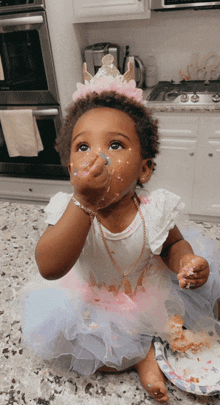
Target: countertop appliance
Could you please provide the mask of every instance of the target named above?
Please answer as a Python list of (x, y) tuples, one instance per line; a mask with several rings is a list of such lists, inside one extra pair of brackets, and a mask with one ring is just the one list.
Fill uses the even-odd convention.
[(178, 9), (193, 8), (206, 8), (204, 9), (211, 8), (220, 8), (220, 0), (214, 0), (216, 1), (208, 0), (203, 1), (201, 0), (150, 0), (150, 8), (151, 10), (160, 11), (166, 11)]
[(119, 68), (119, 46), (115, 44), (108, 43), (104, 42), (106, 43), (97, 43), (89, 46), (85, 48), (84, 54), (88, 72), (93, 76), (97, 73), (98, 69), (102, 66), (102, 60), (103, 56), (104, 56), (109, 53), (109, 54), (113, 55), (114, 59), (114, 63), (118, 70)]
[(134, 66), (134, 79), (136, 82), (136, 86), (139, 88), (143, 88), (145, 79), (145, 68), (143, 63), (140, 57), (138, 56), (130, 55), (129, 52), (129, 46), (126, 46), (125, 56), (124, 58), (122, 72), (123, 74), (127, 71), (129, 62), (132, 62)]
[(175, 83), (172, 81), (160, 81), (154, 88), (148, 97), (147, 102), (154, 104), (159, 104), (171, 106), (176, 105), (188, 105), (192, 106), (199, 105), (213, 105), (220, 102), (220, 80), (211, 80), (208, 82), (200, 80), (193, 81), (182, 81), (179, 83)]

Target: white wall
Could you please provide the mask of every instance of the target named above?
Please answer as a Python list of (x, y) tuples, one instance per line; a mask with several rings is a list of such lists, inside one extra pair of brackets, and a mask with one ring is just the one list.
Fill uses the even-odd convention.
[(57, 79), (61, 105), (63, 114), (65, 114), (65, 110), (67, 106), (72, 100), (72, 94), (76, 89), (76, 82), (82, 82), (83, 78), (82, 71), (82, 58), (81, 51), (86, 45), (86, 32), (84, 33), (83, 27), (73, 25), (73, 5), (72, 0), (46, 0), (46, 10), (52, 48)]
[(73, 5), (72, 0), (46, 0), (46, 9), (54, 59), (61, 104), (63, 115), (67, 106), (72, 100), (72, 94), (76, 89), (76, 82), (83, 82), (82, 67), (82, 57), (85, 46), (98, 42), (110, 42), (120, 44), (121, 54), (121, 67), (125, 46), (129, 44), (131, 53), (139, 55), (146, 66), (148, 54), (155, 54), (158, 69), (158, 80), (173, 80), (177, 82), (181, 79), (180, 68), (187, 74), (186, 67), (192, 60), (193, 53), (199, 52), (200, 59), (212, 50), (220, 55), (220, 10), (204, 10), (200, 11), (188, 10), (181, 10), (166, 12), (152, 12), (150, 19), (135, 21), (125, 21), (79, 24), (73, 24)]
[(158, 76), (159, 80), (173, 80), (177, 82), (181, 80), (180, 69), (187, 73), (186, 68), (188, 64), (192, 62), (192, 54), (198, 52), (201, 60), (205, 55), (211, 51), (216, 52), (220, 55), (220, 10), (186, 10), (179, 10), (167, 12), (153, 12), (150, 20), (98, 23), (84, 24), (84, 33), (86, 33), (88, 40), (86, 44), (90, 44), (107, 41), (119, 44), (123, 50), (126, 45), (130, 45), (131, 54), (138, 54), (146, 65), (147, 55), (153, 53), (156, 57), (158, 69)]

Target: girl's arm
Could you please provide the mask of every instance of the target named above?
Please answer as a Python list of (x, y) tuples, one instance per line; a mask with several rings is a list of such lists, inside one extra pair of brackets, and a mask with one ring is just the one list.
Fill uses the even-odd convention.
[[(62, 278), (71, 269), (78, 259), (85, 243), (91, 224), (90, 215), (78, 206), (77, 207), (71, 199), (62, 217), (54, 226), (50, 226), (44, 233), (37, 244), (35, 256), (41, 275), (45, 278), (50, 280)], [(71, 172), (71, 184), (74, 185), (74, 198), (85, 207), (96, 213), (98, 204), (100, 200), (106, 192), (109, 186), (109, 176), (105, 165), (106, 161), (104, 158), (97, 155), (92, 157), (86, 164), (82, 164), (77, 170), (77, 175)]]
[(169, 233), (168, 237), (163, 246), (162, 251), (160, 256), (166, 265), (176, 274), (182, 288), (190, 287), (190, 284), (195, 285), (195, 286), (191, 288), (197, 288), (203, 285), (207, 281), (209, 274), (209, 266), (207, 261), (203, 257), (195, 256), (191, 246), (183, 237), (176, 225)]
[(37, 245), (35, 253), (36, 261), (40, 272), (43, 277), (49, 280), (59, 279), (65, 275), (72, 267), (76, 262), (81, 252), (86, 240), (91, 224), (90, 216), (82, 209), (75, 205), (71, 199), (61, 219), (53, 226), (49, 226), (40, 239)]

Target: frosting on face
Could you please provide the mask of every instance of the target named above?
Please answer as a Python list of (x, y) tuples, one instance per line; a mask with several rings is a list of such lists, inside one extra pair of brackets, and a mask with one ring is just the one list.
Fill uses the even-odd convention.
[[(90, 186), (92, 190), (94, 181), (101, 176), (107, 171), (108, 176), (107, 185), (99, 202), (99, 207), (103, 207), (121, 199), (126, 195), (133, 195), (138, 180), (142, 174), (143, 166), (143, 162), (139, 138), (136, 132), (135, 125), (131, 118), (121, 111), (109, 108), (92, 109), (85, 113), (77, 122), (73, 131), (71, 153), (69, 169), (71, 177), (71, 182), (74, 186), (80, 179), (88, 177)], [(94, 177), (91, 173), (95, 173)]]

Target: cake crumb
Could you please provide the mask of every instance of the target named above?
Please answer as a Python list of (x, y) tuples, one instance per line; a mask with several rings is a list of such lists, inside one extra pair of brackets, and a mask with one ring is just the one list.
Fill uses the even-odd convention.
[[(165, 329), (169, 337), (169, 341), (172, 351), (176, 351), (182, 353), (186, 353), (187, 350), (191, 350), (194, 353), (198, 352), (201, 348), (205, 347), (209, 348), (210, 346), (209, 341), (210, 343), (210, 337), (204, 332), (200, 332), (194, 333), (186, 329), (185, 331), (183, 328), (183, 321), (181, 317), (176, 315), (169, 319)], [(199, 358), (196, 359), (199, 361)]]

